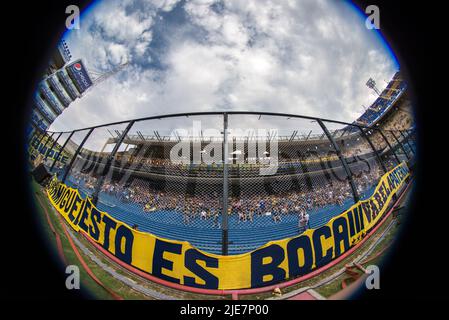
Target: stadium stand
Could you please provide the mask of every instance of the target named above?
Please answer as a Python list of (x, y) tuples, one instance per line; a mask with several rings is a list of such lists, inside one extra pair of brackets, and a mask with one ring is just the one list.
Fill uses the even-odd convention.
[[(397, 72), (393, 77), (381, 94), (373, 103), (353, 124), (360, 124), (366, 126), (372, 126), (376, 124), (384, 115), (388, 114), (393, 105), (396, 103), (407, 89), (407, 84), (402, 78), (400, 72)], [(350, 130), (357, 130), (349, 126), (345, 129)]]
[[(197, 137), (159, 134), (179, 119), (156, 119), (144, 120), (125, 134), (127, 123), (76, 131), (73, 135), (69, 132), (51, 136), (37, 135), (33, 138), (35, 149), (30, 155), (33, 160), (37, 153), (49, 154), (53, 146), (58, 146), (58, 152), (53, 152), (54, 161), (46, 162), (48, 168), (68, 185), (79, 190), (82, 196), (95, 198), (97, 207), (136, 229), (169, 239), (187, 241), (201, 250), (218, 254), (222, 253), (222, 215), (227, 213), (229, 228), (229, 254), (239, 254), (253, 250), (270, 241), (299, 235), (308, 228), (317, 228), (353, 205), (355, 201), (369, 198), (382, 175), (415, 152), (413, 119), (403, 95), (407, 86), (397, 73), (382, 94), (358, 120), (349, 126), (323, 121), (325, 127), (332, 127), (328, 136), (315, 120), (298, 118), (294, 120), (273, 116), (265, 120), (285, 134), (274, 137), (268, 135), (268, 141), (276, 141), (276, 150), (269, 144), (263, 156), (258, 153), (255, 161), (251, 148), (260, 149), (251, 144), (252, 135), (233, 137), (228, 169), (227, 210), (222, 210), (224, 194), (223, 188), (224, 172), (223, 161), (191, 163), (192, 158), (182, 163), (171, 160), (170, 151), (179, 141), (198, 141), (202, 153), (211, 141), (218, 141), (220, 148), (223, 142), (220, 137), (205, 136)], [(275, 173), (266, 176), (260, 175), (261, 169), (269, 167), (266, 160), (272, 160), (271, 151), (278, 153)], [(239, 115), (239, 122), (256, 123), (262, 116), (249, 115), (242, 121), (243, 115)], [(206, 116), (203, 121), (210, 124), (215, 122)], [(220, 115), (217, 127), (220, 133)], [(395, 136), (387, 130), (396, 130)], [(366, 126), (363, 130), (355, 124)], [(401, 144), (394, 138), (399, 136)]]

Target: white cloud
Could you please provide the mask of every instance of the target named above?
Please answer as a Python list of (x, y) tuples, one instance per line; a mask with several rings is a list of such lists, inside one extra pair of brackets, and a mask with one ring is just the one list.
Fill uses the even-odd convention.
[(116, 43), (112, 43), (108, 45), (108, 51), (111, 57), (110, 59), (111, 61), (114, 65), (118, 65), (127, 61), (129, 53), (127, 47)]
[[(163, 35), (154, 33), (155, 26), (163, 21), (159, 19), (161, 12), (169, 13), (179, 1), (108, 1), (85, 18), (84, 29), (72, 33), (68, 38), (68, 44), (75, 57), (83, 57), (90, 68), (107, 70), (129, 58), (132, 64), (124, 71), (94, 88), (62, 114), (53, 125), (54, 129), (71, 128), (158, 114), (201, 111), (234, 110), (266, 111), (301, 114), (336, 119), (351, 122), (362, 113), (362, 104), (368, 106), (375, 98), (364, 84), (369, 77), (377, 79), (380, 87), (385, 87), (384, 79), (389, 80), (396, 70), (395, 64), (372, 31), (365, 30), (363, 21), (343, 2), (302, 0), (277, 1), (261, 0), (226, 0), (224, 8), (214, 9), (212, 0), (194, 0), (185, 2), (184, 9), (188, 18), (186, 23), (166, 30)], [(167, 68), (160, 70), (147, 65), (152, 59), (148, 51), (160, 52), (156, 58)], [(158, 51), (154, 41), (166, 39), (163, 50)]]

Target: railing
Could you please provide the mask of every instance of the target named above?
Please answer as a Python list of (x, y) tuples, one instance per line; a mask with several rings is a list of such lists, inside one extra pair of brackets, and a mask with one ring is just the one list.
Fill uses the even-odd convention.
[(187, 240), (202, 250), (225, 255), (250, 251), (269, 241), (294, 236), (309, 228), (319, 227), (358, 201), (369, 197), (381, 176), (399, 163), (405, 161), (412, 165), (416, 149), (414, 130), (392, 131), (324, 119), (287, 114), (232, 111), (224, 113), (220, 112), (188, 113), (143, 118), (69, 131), (36, 133), (30, 140), (30, 158), (42, 157), (49, 170), (65, 183), (79, 190), (84, 196), (88, 196), (101, 209), (134, 228), (163, 237), (178, 240)]

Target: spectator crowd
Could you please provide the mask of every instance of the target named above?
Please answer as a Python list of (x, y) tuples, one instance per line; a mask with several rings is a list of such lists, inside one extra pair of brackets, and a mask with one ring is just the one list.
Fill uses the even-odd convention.
[[(275, 222), (281, 222), (285, 215), (297, 215), (300, 226), (306, 227), (309, 219), (309, 212), (329, 206), (342, 206), (346, 199), (353, 197), (348, 179), (339, 180), (335, 179), (325, 181), (321, 178), (313, 180), (309, 188), (304, 187), (300, 190), (295, 190), (287, 186), (285, 191), (277, 193), (269, 194), (265, 191), (256, 190), (256, 188), (249, 192), (243, 192), (238, 196), (229, 196), (228, 214), (237, 216), (239, 223), (252, 222), (256, 216), (269, 216)], [(219, 226), (222, 203), (221, 192), (213, 188), (191, 192), (182, 191), (180, 187), (166, 188), (156, 187), (148, 181), (141, 178), (134, 178), (130, 184), (121, 184), (116, 181), (109, 181), (104, 183), (101, 188), (101, 192), (114, 197), (121, 202), (140, 206), (143, 211), (149, 213), (164, 210), (175, 211), (182, 214), (184, 223), (188, 224), (195, 218), (206, 220), (211, 218), (214, 226)], [(375, 166), (368, 172), (361, 172), (353, 177), (359, 193), (361, 194), (376, 185), (382, 174), (379, 166)], [(96, 178), (83, 172), (72, 173), (71, 179), (77, 186), (81, 186), (89, 191), (93, 191), (96, 183)]]

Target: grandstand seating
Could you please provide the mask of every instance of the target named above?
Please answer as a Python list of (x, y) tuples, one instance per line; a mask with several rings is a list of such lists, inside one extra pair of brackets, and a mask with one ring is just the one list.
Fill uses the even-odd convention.
[[(82, 148), (70, 170), (65, 183), (79, 191), (83, 197), (92, 196), (94, 185), (99, 182), (98, 208), (133, 228), (172, 240), (187, 241), (197, 248), (211, 253), (220, 254), (222, 250), (221, 216), (216, 214), (221, 204), (220, 190), (223, 186), (223, 167), (222, 163), (204, 164), (173, 164), (163, 150), (172, 148), (173, 142), (147, 141), (140, 135), (127, 137), (127, 144), (134, 146), (114, 155), (108, 169), (108, 184), (97, 176), (105, 162), (107, 152)], [(323, 132), (310, 139), (310, 135), (294, 140), (294, 133), (288, 141), (282, 140), (279, 146), (279, 162), (276, 173), (269, 177), (259, 177), (260, 164), (254, 165), (248, 163), (228, 165), (229, 188), (230, 192), (229, 214), (229, 254), (238, 254), (251, 251), (271, 241), (300, 235), (306, 229), (299, 226), (299, 213), (309, 213), (309, 228), (318, 228), (353, 205), (352, 194), (345, 169), (334, 148)], [(363, 201), (371, 195), (382, 171), (376, 155), (362, 136), (359, 127), (348, 125), (341, 129), (334, 130), (332, 134), (353, 176), (355, 186)], [(358, 120), (371, 125), (390, 109), (391, 105), (405, 89), (406, 85), (397, 75), (375, 102)], [(371, 133), (371, 140), (387, 168), (393, 167), (392, 154), (396, 150), (401, 160), (406, 160), (392, 138), (388, 146), (379, 134)], [(53, 169), (60, 180), (65, 169), (61, 166)], [(416, 148), (413, 139), (409, 139), (412, 150)], [(273, 216), (260, 214), (266, 211), (273, 211)], [(104, 145), (112, 143), (114, 139), (108, 138)], [(405, 147), (407, 154), (411, 152), (408, 143)], [(361, 193), (359, 189), (368, 186), (372, 186)], [(308, 190), (314, 194), (300, 195)]]
[[(355, 122), (366, 126), (370, 126), (372, 125), (387, 112), (401, 94), (405, 91), (407, 86), (406, 82), (401, 79), (399, 72), (394, 75), (393, 80), (389, 83), (380, 96), (374, 102)], [(357, 129), (348, 127), (347, 130), (354, 133)]]
[[(221, 254), (221, 229), (213, 224), (212, 220), (202, 220), (197, 216), (195, 223), (184, 225), (182, 216), (179, 212), (164, 210), (149, 212), (143, 211), (141, 207), (128, 203), (124, 203), (115, 197), (101, 192), (97, 207), (101, 210), (107, 212), (113, 217), (131, 226), (137, 225), (140, 231), (151, 233), (164, 238), (176, 240), (187, 241), (196, 247), (204, 251), (217, 254)], [(298, 225), (298, 218), (296, 214), (282, 215), (282, 221), (278, 223), (273, 222), (271, 217), (263, 216), (254, 216), (254, 222), (238, 222), (237, 215), (231, 215), (229, 219), (229, 254), (239, 254), (253, 250), (270, 241), (295, 236), (303, 232)], [(350, 207), (353, 203), (351, 199), (347, 199), (342, 206), (333, 205), (311, 211), (309, 225), (313, 229), (325, 224), (334, 217)], [(82, 186), (77, 186), (78, 189), (83, 197), (91, 194)], [(374, 191), (373, 187), (363, 193), (362, 199), (369, 197)], [(263, 227), (257, 224), (257, 219), (264, 219)], [(68, 179), (67, 184), (75, 187)]]

